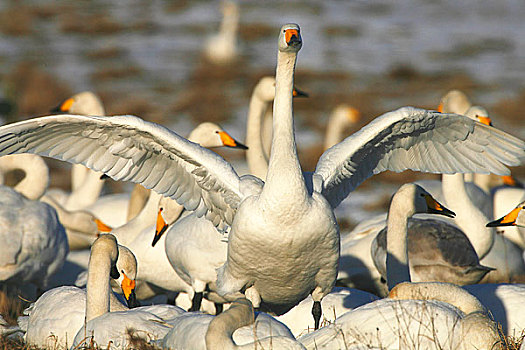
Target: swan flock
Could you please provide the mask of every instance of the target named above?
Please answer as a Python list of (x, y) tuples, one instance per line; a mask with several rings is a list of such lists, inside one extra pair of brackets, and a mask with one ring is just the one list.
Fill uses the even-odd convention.
[[(186, 209), (209, 220), (221, 231), (227, 231), (227, 259), (217, 271), (216, 292), (228, 302), (245, 296), (255, 307), (281, 316), (311, 294), (313, 302), (312, 311), (315, 328), (319, 328), (322, 313), (321, 301), (333, 289), (337, 276), (341, 234), (333, 211), (348, 195), (370, 176), (389, 170), (399, 172), (409, 169), (434, 173), (480, 173), (511, 174), (506, 166), (518, 166), (525, 157), (525, 142), (497, 129), (461, 115), (408, 107), (404, 107), (381, 115), (360, 130), (324, 152), (313, 172), (303, 172), (298, 158), (294, 130), (293, 98), (294, 78), (297, 56), (303, 44), (299, 25), (286, 23), (279, 31), (271, 151), (265, 180), (252, 175), (239, 176), (231, 164), (215, 153), (192, 142), (163, 126), (129, 115), (111, 117), (65, 114), (35, 118), (0, 127), (0, 155), (31, 153), (79, 164), (118, 180), (134, 182), (176, 201)], [(394, 266), (406, 266), (406, 250), (388, 256)], [(395, 272), (387, 271), (388, 287), (393, 287), (392, 281), (401, 282)], [(434, 210), (450, 216), (450, 211), (436, 203)], [(402, 225), (391, 218), (388, 225)]]

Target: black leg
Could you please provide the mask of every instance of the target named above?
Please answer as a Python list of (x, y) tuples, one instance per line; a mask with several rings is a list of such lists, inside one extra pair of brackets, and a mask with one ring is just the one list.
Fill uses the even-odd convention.
[(222, 313), (223, 311), (223, 304), (221, 303), (215, 303), (216, 314), (214, 315), (218, 315)]
[(322, 313), (321, 305), (320, 301), (314, 301), (313, 307), (312, 310), (312, 314), (314, 318), (315, 326), (315, 330), (319, 329), (320, 321)]
[(192, 305), (190, 309), (187, 311), (199, 311), (200, 309), (203, 296), (203, 292), (198, 292), (200, 293), (195, 293), (192, 301)]

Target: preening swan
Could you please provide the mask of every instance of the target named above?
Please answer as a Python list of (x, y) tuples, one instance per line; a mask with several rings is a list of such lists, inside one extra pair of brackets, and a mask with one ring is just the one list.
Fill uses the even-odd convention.
[(339, 252), (339, 232), (333, 210), (346, 196), (371, 175), (387, 170), (400, 171), (407, 169), (440, 173), (469, 172), (492, 172), (508, 175), (508, 169), (503, 164), (518, 165), (525, 156), (524, 142), (501, 131), (461, 116), (407, 107), (380, 116), (359, 131), (328, 150), (321, 156), (314, 173), (303, 174), (298, 161), (293, 127), (292, 95), (294, 71), (297, 54), (302, 45), (299, 27), (295, 24), (287, 24), (280, 30), (274, 110), (272, 149), (266, 183), (253, 176), (239, 177), (230, 164), (216, 154), (183, 138), (163, 127), (132, 116), (98, 117), (63, 115), (38, 118), (0, 127), (0, 154), (23, 153), (36, 153), (83, 164), (117, 179), (136, 182), (177, 201), (200, 216), (204, 215), (221, 229), (230, 226), (227, 261), (218, 274), (218, 293), (231, 299), (238, 297), (243, 290), (256, 307), (264, 300), (265, 306), (277, 312), (285, 312), (311, 293), (314, 301), (314, 313), (317, 327), (321, 316), (320, 301), (332, 288), (335, 282)]

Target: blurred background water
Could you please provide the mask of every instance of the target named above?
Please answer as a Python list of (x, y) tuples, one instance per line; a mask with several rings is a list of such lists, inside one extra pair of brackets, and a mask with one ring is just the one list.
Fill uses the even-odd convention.
[[(304, 43), (298, 59), (296, 85), (310, 94), (310, 99), (295, 102), (298, 143), (304, 168), (308, 170), (315, 166), (327, 116), (336, 103), (346, 102), (360, 109), (364, 118), (362, 124), (387, 111), (406, 105), (435, 109), (443, 93), (453, 88), (465, 91), (473, 102), (487, 107), (496, 126), (523, 138), (522, 106), (525, 101), (525, 4), (521, 0), (475, 1), (410, 1), (240, 1), (239, 58), (235, 64), (218, 68), (202, 60), (202, 49), (207, 38), (218, 30), (221, 14), (219, 1), (138, 1), (0, 1), (0, 95), (4, 98), (0, 110), (7, 122), (45, 113), (63, 99), (78, 91), (91, 90), (100, 95), (109, 114), (134, 114), (169, 126), (184, 136), (200, 121), (216, 121), (238, 138), (243, 139), (249, 96), (258, 78), (275, 73), (277, 32), (283, 23), (295, 22), (300, 25)], [(369, 198), (366, 191), (381, 188), (385, 203), (398, 184), (420, 176), (405, 172), (400, 175), (384, 175), (365, 183), (355, 209), (361, 209)], [(239, 152), (222, 152), (229, 159), (243, 159)], [(523, 178), (523, 167), (514, 171)], [(56, 182), (67, 185), (65, 178)]]

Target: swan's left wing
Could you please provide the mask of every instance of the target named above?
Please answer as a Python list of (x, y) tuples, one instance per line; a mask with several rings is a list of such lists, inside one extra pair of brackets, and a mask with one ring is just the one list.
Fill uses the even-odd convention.
[(84, 165), (91, 169), (105, 173), (116, 180), (132, 181), (163, 195), (176, 200), (188, 210), (195, 210), (198, 216), (206, 215), (216, 226), (223, 228), (225, 224), (230, 225), (242, 197), (240, 187), (240, 179), (230, 164), (217, 154), (176, 134), (163, 126), (148, 122), (134, 116), (99, 117), (75, 115), (56, 115), (32, 119), (0, 127), (0, 155), (19, 153), (33, 153)]
[(378, 117), (360, 130), (323, 153), (318, 163), (312, 179), (314, 190), (323, 194), (334, 208), (360, 184), (370, 176), (388, 170), (399, 172), (409, 169), (418, 171), (436, 173), (481, 173), (510, 174), (509, 170), (503, 165), (516, 166), (525, 158), (525, 142), (497, 129), (480, 123), (463, 116), (452, 114), (447, 114), (410, 107), (404, 107)]

